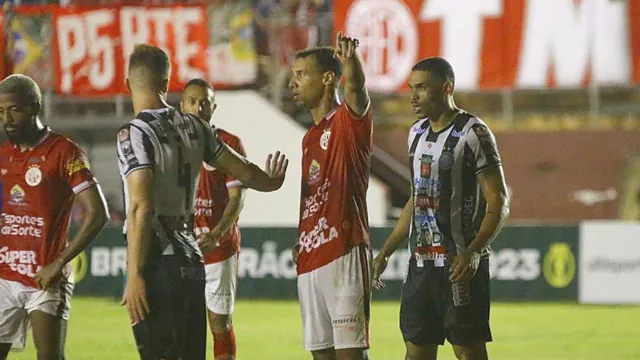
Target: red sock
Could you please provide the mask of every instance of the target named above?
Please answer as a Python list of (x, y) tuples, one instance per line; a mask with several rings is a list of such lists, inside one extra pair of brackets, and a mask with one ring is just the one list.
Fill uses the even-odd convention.
[(214, 359), (235, 359), (236, 351), (236, 346), (235, 335), (232, 327), (228, 332), (223, 333), (213, 332), (214, 342)]

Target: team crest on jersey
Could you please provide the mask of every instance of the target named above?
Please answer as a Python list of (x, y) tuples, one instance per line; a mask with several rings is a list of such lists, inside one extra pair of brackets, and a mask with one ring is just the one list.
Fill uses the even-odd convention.
[(7, 169), (1, 169), (0, 172), (0, 173), (3, 177), (8, 171)]
[(329, 130), (325, 130), (322, 135), (320, 139), (320, 146), (323, 150), (327, 150), (331, 134), (331, 131)]
[(32, 165), (27, 171), (25, 175), (25, 180), (28, 185), (33, 187), (39, 185), (42, 179), (42, 173), (38, 165)]
[(128, 140), (129, 140), (130, 134), (129, 135), (129, 130), (128, 128), (124, 128), (119, 131), (118, 136), (119, 141), (122, 142)]
[(320, 179), (320, 165), (316, 160), (312, 160), (309, 170), (309, 184), (313, 184), (318, 182)]
[(16, 184), (11, 188), (10, 193), (10, 197), (9, 204), (14, 205), (20, 205), (24, 202), (25, 194), (24, 190), (20, 186)]
[(443, 170), (449, 170), (453, 167), (454, 163), (454, 157), (452, 153), (450, 152), (443, 152), (440, 157), (439, 160), (439, 167)]

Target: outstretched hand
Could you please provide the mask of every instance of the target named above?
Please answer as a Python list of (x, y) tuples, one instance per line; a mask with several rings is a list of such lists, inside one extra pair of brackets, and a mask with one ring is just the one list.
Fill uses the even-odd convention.
[(352, 57), (356, 55), (356, 50), (359, 45), (359, 40), (355, 38), (345, 37), (341, 31), (338, 31), (337, 37), (335, 46), (334, 57), (338, 59), (343, 62), (347, 59)]
[(274, 154), (269, 154), (267, 157), (265, 167), (265, 171), (270, 177), (278, 182), (277, 188), (280, 188), (285, 179), (286, 173), (288, 166), (289, 161), (284, 154), (281, 154), (279, 150)]

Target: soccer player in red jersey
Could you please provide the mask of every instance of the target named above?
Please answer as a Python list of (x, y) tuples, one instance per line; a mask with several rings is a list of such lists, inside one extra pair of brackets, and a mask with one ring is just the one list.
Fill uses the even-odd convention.
[[(203, 162), (196, 190), (194, 229), (197, 236), (207, 232), (211, 235), (207, 241), (201, 241), (199, 245), (204, 255), (206, 283), (205, 290), (209, 322), (214, 341), (214, 360), (234, 360), (236, 353), (236, 343), (231, 318), (234, 306), (237, 284), (238, 257), (240, 250), (240, 233), (236, 223), (244, 204), (245, 189), (240, 181)], [(203, 79), (193, 79), (185, 87), (182, 94), (181, 108), (183, 112), (193, 114), (210, 123), (216, 107), (214, 88)], [(246, 157), (245, 151), (239, 137), (217, 127), (218, 138), (239, 154)]]
[[(358, 41), (338, 33), (336, 48), (326, 47), (313, 48), (297, 53), (292, 68), (293, 76), (290, 84), (295, 100), (310, 110), (314, 123), (302, 140), (302, 183), (298, 242), (294, 248), (294, 260), (297, 264), (298, 289), (303, 325), (305, 350), (312, 352), (314, 359), (368, 359), (370, 303), (370, 267), (371, 257), (366, 196), (370, 170), (372, 143), (372, 118), (363, 69), (356, 52)], [(345, 78), (344, 103), (339, 102), (337, 91), (343, 72)]]
[[(108, 219), (105, 199), (82, 151), (75, 143), (43, 126), (38, 116), (41, 106), (41, 94), (37, 84), (26, 75), (12, 75), (0, 82), (0, 118), (9, 140), (4, 142), (0, 150), (0, 178), (3, 185), (2, 221), (0, 239), (0, 358), (5, 360), (12, 345), (18, 349), (24, 346), (28, 328), (32, 327), (38, 359), (63, 359), (67, 323), (73, 286), (73, 271), (70, 261), (85, 249), (100, 231)], [(83, 219), (73, 239), (67, 243), (69, 221), (74, 200), (83, 209)]]

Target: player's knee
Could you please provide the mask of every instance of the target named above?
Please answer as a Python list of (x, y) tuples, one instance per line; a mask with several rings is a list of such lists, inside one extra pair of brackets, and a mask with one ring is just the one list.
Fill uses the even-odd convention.
[(458, 360), (484, 360), (488, 358), (487, 355), (486, 346), (485, 342), (472, 345), (468, 346), (464, 346), (456, 345), (453, 346), (454, 352)]
[(37, 360), (65, 360), (64, 353), (60, 351), (58, 351), (51, 349), (53, 350), (38, 350), (37, 353)]
[(328, 349), (318, 350), (310, 352), (312, 353), (313, 360), (336, 360), (336, 352), (333, 347)]
[(211, 315), (212, 331), (215, 333), (225, 333), (230, 331), (232, 327), (232, 324), (230, 315), (218, 314), (212, 313)]
[(343, 349), (335, 351), (337, 360), (369, 360), (368, 351), (367, 349), (359, 349), (353, 348), (355, 349)]
[(405, 356), (405, 360), (437, 360), (438, 345), (425, 345), (419, 346), (414, 344), (410, 342), (405, 343), (406, 352)]

